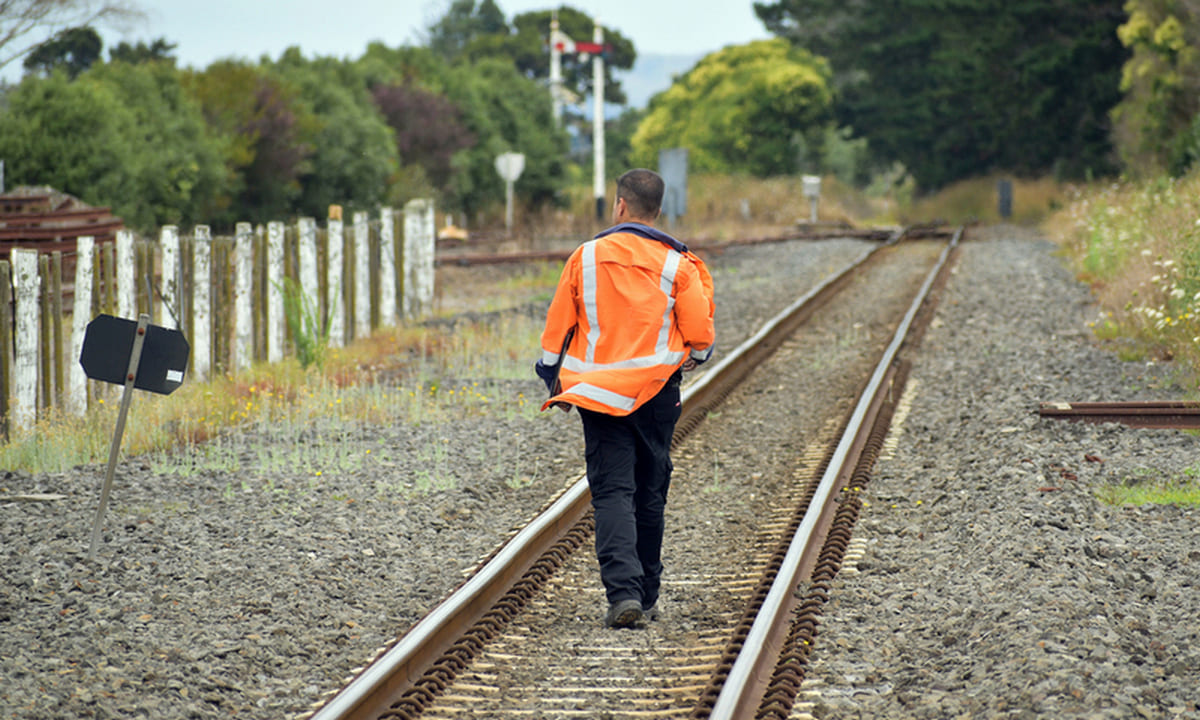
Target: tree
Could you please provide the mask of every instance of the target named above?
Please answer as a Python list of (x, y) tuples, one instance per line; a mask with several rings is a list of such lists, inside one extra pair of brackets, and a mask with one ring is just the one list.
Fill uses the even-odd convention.
[(433, 186), (441, 191), (447, 189), (454, 170), (452, 162), (456, 152), (475, 144), (475, 136), (463, 125), (459, 108), (446, 97), (410, 84), (400, 85), (378, 85), (372, 91), (373, 100), (393, 130), (400, 159), (404, 165), (420, 167)]
[(111, 170), (123, 176), (122, 198), (113, 204), (122, 208), (126, 221), (138, 228), (193, 222), (210, 222), (229, 194), (231, 177), (223, 161), (222, 140), (210, 130), (198, 105), (184, 90), (178, 69), (163, 63), (138, 64), (112, 63), (96, 65), (76, 81), (103, 84), (124, 108), (122, 134), (135, 148)]
[(11, 184), (47, 185), (76, 196), (91, 204), (113, 207), (115, 214), (126, 216), (131, 208), (126, 202), (129, 194), (127, 177), (122, 171), (138, 151), (133, 138), (127, 131), (134, 121), (128, 109), (124, 107), (110, 87), (86, 78), (72, 82), (60, 71), (47, 77), (27, 76), (6, 94), (4, 106), (0, 113), (0, 157), (5, 159), (6, 176)]
[[(563, 4), (557, 11), (534, 11), (515, 16), (513, 24), (517, 32), (504, 47), (520, 71), (532, 78), (544, 80), (549, 78), (549, 35), (552, 15), (557, 15), (560, 30), (575, 41), (592, 42), (595, 21), (591, 16)], [(614, 76), (614, 70), (631, 70), (636, 59), (636, 52), (632, 42), (617, 29), (604, 27), (604, 43), (608, 49), (604, 52), (605, 67), (605, 102), (624, 105), (627, 99), (620, 81)], [(592, 95), (593, 75), (591, 59), (579, 54), (564, 55), (562, 61), (563, 87), (578, 97)]]
[(39, 72), (47, 75), (57, 68), (62, 68), (73, 79), (100, 59), (103, 43), (99, 35), (93, 28), (85, 26), (63, 30), (49, 40), (41, 44), (26, 56), (22, 66), (28, 71)]
[(143, 15), (133, 4), (119, 0), (8, 0), (1, 0), (0, 5), (0, 69), (24, 56), (42, 43), (42, 39), (29, 39), (33, 37), (42, 38), (68, 28), (90, 26), (106, 22), (117, 23), (126, 22)]
[(998, 170), (1032, 173), (1053, 170), (1069, 177), (1113, 170), (1108, 111), (1119, 99), (1118, 77), (1125, 54), (1114, 34), (1123, 17), (1120, 0), (895, 0), (886, 4), (861, 0), (778, 0), (755, 3), (756, 12), (771, 31), (829, 59), (834, 75), (839, 124), (867, 138), (882, 163), (903, 162), (921, 186), (929, 190), (966, 176)]
[(1125, 96), (1113, 110), (1116, 140), (1121, 157), (1127, 168), (1138, 174), (1151, 174), (1165, 170), (1176, 176), (1200, 159), (1200, 29), (1200, 0), (1169, 2), (1162, 0), (1130, 0), (1126, 6), (1130, 16), (1117, 33), (1121, 41), (1132, 53), (1122, 72), (1121, 89)]
[(826, 63), (808, 52), (790, 47), (786, 41), (778, 39), (728, 47), (705, 57), (664, 92), (652, 98), (645, 117), (632, 138), (632, 163), (648, 166), (656, 164), (659, 149), (685, 146), (689, 151), (689, 166), (697, 170), (717, 172), (746, 172), (762, 176), (795, 172), (798, 168), (798, 138), (805, 137), (804, 146), (811, 149), (819, 148), (824, 129), (831, 119), (832, 96), (829, 85), (830, 72)]
[(109, 51), (110, 61), (118, 61), (134, 64), (146, 62), (164, 61), (174, 63), (176, 59), (173, 53), (177, 46), (160, 37), (148, 45), (141, 41), (134, 45), (123, 41)]
[(428, 28), (427, 46), (436, 53), (449, 60), (456, 60), (471, 42), (482, 36), (493, 35), (508, 35), (509, 29), (503, 14), (493, 0), (482, 0), (476, 9), (475, 0), (452, 0), (444, 16)]
[(281, 81), (261, 68), (235, 61), (217, 61), (201, 72), (188, 72), (183, 75), (184, 86), (202, 109), (208, 125), (224, 139), (225, 163), (232, 173), (231, 196), (222, 206), (221, 221), (230, 224), (239, 221), (264, 222), (289, 216), (301, 193), (301, 178), (311, 171), (310, 158), (313, 153), (311, 138), (315, 131), (315, 119), (301, 114), (295, 94), (286, 90)]
[[(397, 133), (417, 136), (442, 132), (428, 123), (458, 122), (471, 141), (450, 155), (446, 181), (440, 188), (447, 206), (473, 214), (504, 201), (504, 185), (494, 168), (495, 156), (511, 150), (526, 155), (526, 167), (514, 190), (533, 207), (556, 201), (565, 179), (568, 139), (566, 133), (554, 124), (547, 89), (517, 70), (511, 59), (486, 58), (470, 63), (451, 63), (427, 48), (389, 48), (374, 42), (358, 62), (358, 70), (380, 102), (390, 93), (389, 87), (406, 87), (406, 103), (419, 96), (431, 105), (427, 112), (412, 108), (413, 115), (393, 115), (384, 102), (380, 106)], [(451, 136), (435, 142), (438, 152), (428, 156), (419, 144), (399, 153), (404, 175), (420, 166), (420, 182), (409, 180), (410, 186), (423, 185), (441, 172), (444, 150), (460, 141)], [(434, 120), (432, 107), (438, 107)]]
[(455, 171), (450, 181), (450, 200), (468, 213), (475, 213), (504, 200), (504, 185), (494, 167), (495, 157), (503, 152), (514, 151), (524, 153), (526, 160), (525, 169), (515, 189), (535, 207), (556, 201), (565, 179), (566, 133), (555, 126), (545, 89), (517, 72), (511, 63), (490, 58), (477, 64), (458, 64), (449, 69), (443, 85), (446, 95), (461, 111), (464, 126), (477, 140), (475, 144), (458, 152), (452, 161)]
[(313, 118), (315, 128), (310, 140), (313, 149), (309, 174), (302, 176), (298, 211), (322, 218), (331, 204), (345, 204), (370, 209), (390, 200), (391, 184), (400, 165), (392, 131), (371, 99), (362, 73), (357, 64), (330, 58), (305, 59), (297, 47), (285, 51), (278, 61), (267, 65), (267, 69), (278, 77), (289, 92), (294, 92), (300, 113)]

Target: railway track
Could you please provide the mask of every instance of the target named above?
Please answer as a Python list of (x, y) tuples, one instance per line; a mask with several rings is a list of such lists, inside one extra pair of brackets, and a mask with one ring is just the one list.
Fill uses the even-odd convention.
[[(840, 302), (844, 317), (822, 332), (840, 344), (874, 347), (862, 369), (827, 367), (821, 373), (840, 378), (839, 402), (811, 413), (806, 438), (793, 456), (785, 447), (771, 453), (760, 477), (743, 478), (759, 506), (751, 527), (740, 527), (739, 550), (718, 568), (698, 552), (664, 578), (665, 593), (684, 611), (640, 632), (601, 631), (596, 614), (598, 580), (590, 552), (575, 552), (589, 543), (591, 527), (585, 478), (580, 478), (487, 560), (472, 577), (395, 643), (386, 648), (308, 716), (320, 719), (491, 716), (593, 716), (612, 707), (627, 717), (788, 717), (793, 708), (822, 603), (844, 558), (859, 502), (907, 371), (902, 352), (918, 342), (934, 291), (945, 278), (961, 231), (948, 240), (901, 243), (898, 233), (797, 300), (684, 390), (684, 410), (675, 439), (678, 473), (706, 465), (704, 434), (725, 423), (744, 423), (745, 398), (727, 410), (726, 397), (749, 392), (760, 395), (786, 372), (774, 366), (823, 356), (809, 337), (795, 337), (820, 309)], [(855, 321), (855, 297), (885, 270), (901, 277), (875, 315)], [(703, 489), (683, 502), (704, 505)], [(779, 475), (783, 467), (789, 476), (783, 482), (763, 479)]]

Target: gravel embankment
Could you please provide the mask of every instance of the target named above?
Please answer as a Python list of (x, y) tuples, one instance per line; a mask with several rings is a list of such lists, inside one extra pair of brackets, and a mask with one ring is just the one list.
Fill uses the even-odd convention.
[(1097, 313), (1088, 294), (1052, 256), (1052, 246), (1028, 232), (1006, 227), (973, 234), (914, 365), (912, 410), (903, 425), (894, 457), (879, 461), (855, 535), (871, 543), (857, 574), (840, 575), (827, 606), (805, 689), (816, 692), (814, 716), (834, 718), (1200, 718), (1200, 570), (1199, 511), (1168, 506), (1113, 507), (1096, 500), (1101, 485), (1182, 480), (1194, 484), (1200, 471), (1197, 436), (1182, 431), (1079, 424), (1037, 417), (1039, 400), (1087, 401), (1182, 398), (1169, 366), (1123, 362), (1097, 348), (1086, 328)]
[[(1195, 437), (1184, 433), (1071, 424), (1035, 416), (1040, 399), (1100, 400), (1179, 397), (1168, 366), (1121, 362), (1095, 345), (1085, 325), (1095, 314), (1087, 292), (1059, 264), (1049, 243), (1029, 232), (1007, 227), (973, 233), (916, 360), (914, 402), (894, 457), (880, 461), (857, 532), (872, 543), (856, 574), (840, 578), (820, 628), (808, 688), (819, 692), (816, 715), (843, 718), (1048, 717), (1197, 717), (1200, 664), (1200, 554), (1194, 509), (1109, 507), (1096, 500), (1095, 489), (1106, 483), (1193, 477), (1199, 471)], [(280, 428), (246, 429), (223, 441), (219, 460), (169, 474), (147, 458), (121, 462), (98, 563), (84, 562), (103, 466), (37, 477), (0, 470), (0, 718), (280, 718), (304, 709), (444, 596), (503, 535), (582, 471), (580, 433), (563, 437), (560, 419), (518, 407), (517, 394), (539, 399), (543, 389), (531, 372), (527, 381), (442, 377), (445, 387), (481, 385), (494, 411), (469, 403), (415, 423), (333, 429), (299, 427), (282, 443)], [(867, 247), (858, 241), (741, 247), (710, 259), (718, 287), (718, 344), (730, 349), (799, 293)], [(503, 304), (454, 300), (488, 296), (509, 271), (455, 268), (440, 291), (444, 306), (491, 310)], [(35, 493), (65, 494), (53, 502), (11, 502), (12, 495)], [(339, 461), (316, 477), (308, 464), (335, 455)], [(538, 317), (544, 303), (495, 314)]]
[[(582, 441), (576, 427), (530, 408), (545, 391), (531, 370), (539, 351), (529, 348), (529, 379), (425, 378), (490, 397), (489, 412), (478, 401), (454, 405), (413, 424), (334, 426), (307, 425), (240, 428), (200, 460), (175, 463), (137, 457), (120, 462), (97, 563), (85, 562), (103, 465), (35, 477), (0, 469), (0, 539), (5, 553), (0, 585), (0, 718), (204, 718), (211, 717), (278, 718), (302, 711), (419, 618), (515, 527), (582, 472)], [(733, 348), (800, 293), (865, 250), (867, 243), (846, 240), (740, 247), (709, 259), (718, 289), (718, 347)], [(504, 267), (446, 268), (439, 291), (440, 305), (512, 322), (544, 316), (547, 294), (531, 305), (507, 300), (521, 271)], [(39, 493), (66, 496), (50, 502), (13, 502), (13, 496)], [(399, 404), (410, 387), (389, 394)]]

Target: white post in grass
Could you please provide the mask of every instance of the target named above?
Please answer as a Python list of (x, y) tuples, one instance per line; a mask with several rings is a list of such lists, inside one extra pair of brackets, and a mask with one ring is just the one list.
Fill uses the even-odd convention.
[(235, 320), (234, 343), (234, 368), (239, 371), (248, 369), (251, 364), (253, 352), (253, 334), (252, 330), (253, 306), (253, 229), (251, 223), (241, 222), (235, 225), (235, 260), (234, 314)]
[(345, 343), (345, 328), (346, 306), (344, 299), (344, 226), (340, 206), (331, 206), (327, 229), (327, 297), (329, 317), (329, 347), (342, 347)]
[(354, 212), (353, 219), (355, 266), (355, 339), (364, 338), (370, 335), (370, 272), (369, 215), (364, 211)]
[(405, 217), (404, 249), (402, 258), (404, 283), (403, 313), (406, 318), (418, 318), (427, 313), (432, 305), (434, 281), (435, 221), (433, 200), (428, 199), (415, 199), (405, 205)]
[(319, 275), (316, 236), (316, 221), (312, 218), (299, 218), (298, 223), (298, 275), (301, 304), (300, 313), (301, 319), (311, 312), (318, 325), (315, 329), (318, 334), (323, 324), (323, 319), (320, 314)]
[(119, 230), (116, 235), (115, 246), (116, 255), (117, 305), (117, 315), (122, 318), (135, 319), (137, 315), (136, 286), (136, 257), (134, 247), (134, 237), (132, 231), (126, 230)]
[(75, 273), (75, 292), (72, 316), (72, 345), (71, 360), (68, 364), (68, 384), (66, 401), (68, 412), (77, 416), (85, 415), (87, 408), (87, 376), (77, 359), (80, 357), (87, 324), (91, 321), (93, 286), (93, 274), (95, 250), (94, 237), (84, 236), (77, 239), (77, 255)]
[(177, 226), (168, 225), (161, 228), (160, 241), (162, 256), (162, 284), (161, 291), (163, 301), (159, 303), (158, 322), (161, 326), (171, 329), (179, 329), (182, 312), (180, 297), (180, 242)]
[(267, 227), (267, 257), (266, 261), (267, 279), (266, 296), (268, 361), (274, 363), (282, 360), (286, 338), (286, 328), (283, 304), (284, 262), (284, 223), (279, 221), (270, 221)]
[(25, 430), (32, 427), (37, 418), (38, 373), (40, 362), (40, 296), (39, 254), (35, 249), (12, 249), (13, 282), (15, 297), (15, 348), (12, 380), (13, 384), (12, 395), (14, 402), (10, 410), (14, 428)]
[(197, 378), (203, 380), (209, 376), (212, 364), (211, 269), (211, 234), (210, 227), (206, 225), (196, 225), (194, 232), (193, 257), (193, 307), (192, 351), (193, 359), (192, 368)]
[(380, 213), (380, 322), (382, 327), (392, 327), (396, 325), (397, 316), (396, 297), (397, 299), (394, 217), (394, 213), (391, 207), (384, 207)]

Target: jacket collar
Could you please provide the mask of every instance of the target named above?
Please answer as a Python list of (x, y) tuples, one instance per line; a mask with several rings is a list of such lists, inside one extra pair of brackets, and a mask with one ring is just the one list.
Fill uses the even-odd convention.
[(688, 247), (678, 240), (666, 233), (653, 227), (638, 222), (629, 222), (616, 225), (602, 231), (593, 238), (598, 239), (617, 233), (629, 233), (645, 238), (661, 242), (678, 251), (684, 253), (688, 252)]

